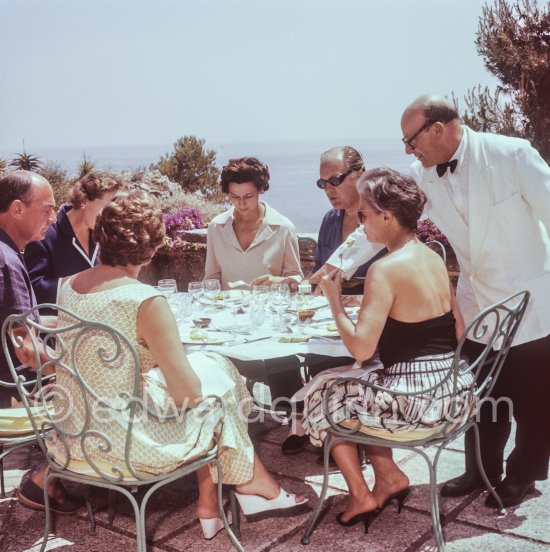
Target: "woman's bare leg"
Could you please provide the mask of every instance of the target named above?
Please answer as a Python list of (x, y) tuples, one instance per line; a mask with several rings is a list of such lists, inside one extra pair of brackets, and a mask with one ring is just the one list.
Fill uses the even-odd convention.
[(208, 466), (202, 466), (197, 472), (199, 495), (196, 510), (197, 517), (204, 519), (217, 518), (219, 515), (217, 497), (217, 490), (216, 485), (211, 478), (210, 471)]
[(393, 460), (390, 448), (369, 445), (364, 447), (366, 454), (370, 460), (375, 476), (375, 483), (372, 492), (380, 507), (388, 497), (409, 487), (409, 479)]
[(331, 448), (332, 454), (345, 479), (348, 486), (350, 497), (341, 520), (346, 522), (357, 514), (374, 510), (378, 507), (378, 501), (368, 487), (364, 479), (356, 444), (347, 442), (339, 442)]
[[(267, 470), (258, 456), (254, 452), (254, 466), (252, 479), (242, 484), (235, 486), (238, 493), (252, 495), (258, 495), (268, 499), (276, 498), (279, 495), (281, 487), (278, 483)], [(196, 471), (199, 483), (199, 498), (197, 506), (197, 517), (206, 518), (218, 517), (216, 486), (212, 480), (210, 474), (208, 467), (204, 467)], [(297, 495), (296, 502), (303, 500), (303, 495)]]

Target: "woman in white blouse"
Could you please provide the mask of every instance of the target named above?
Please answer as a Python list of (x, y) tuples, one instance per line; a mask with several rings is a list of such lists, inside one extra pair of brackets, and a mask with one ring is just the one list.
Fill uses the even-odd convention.
[(300, 263), (297, 233), (295, 227), (288, 219), (264, 202), (259, 200), (259, 195), (269, 189), (269, 168), (254, 157), (231, 159), (223, 168), (220, 183), (223, 192), (227, 194), (233, 207), (214, 218), (208, 226), (205, 278), (219, 279), (223, 289), (227, 289), (229, 283), (241, 280), (251, 284), (270, 284), (284, 282), (294, 285), (303, 279)]

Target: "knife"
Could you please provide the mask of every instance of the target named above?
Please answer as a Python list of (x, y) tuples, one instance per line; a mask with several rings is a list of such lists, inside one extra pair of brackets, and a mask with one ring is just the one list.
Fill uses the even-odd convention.
[(241, 341), (230, 343), (225, 346), (229, 347), (233, 347), (234, 346), (246, 344), (258, 341), (269, 339), (270, 339), (274, 336), (269, 335), (271, 336), (265, 336), (251, 339), (245, 338)]

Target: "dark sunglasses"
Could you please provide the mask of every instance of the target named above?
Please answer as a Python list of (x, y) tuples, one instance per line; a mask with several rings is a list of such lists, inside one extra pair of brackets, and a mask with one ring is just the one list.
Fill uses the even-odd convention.
[(410, 138), (402, 137), (402, 142), (411, 149), (415, 149), (413, 142), (419, 135), (430, 127), (438, 121), (436, 120), (432, 120), (428, 119)]
[(319, 188), (324, 190), (329, 184), (332, 186), (336, 187), (342, 184), (345, 179), (353, 172), (355, 171), (355, 169), (351, 169), (339, 175), (336, 175), (328, 179), (321, 179), (321, 178), (317, 180), (317, 185)]

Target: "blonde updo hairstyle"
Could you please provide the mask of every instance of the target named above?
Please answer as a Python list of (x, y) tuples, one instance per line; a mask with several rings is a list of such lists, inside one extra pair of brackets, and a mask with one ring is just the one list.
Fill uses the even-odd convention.
[(413, 232), (417, 229), (417, 223), (423, 211), (426, 200), (425, 195), (412, 178), (387, 167), (380, 167), (368, 171), (359, 179), (357, 186), (359, 193), (369, 206), (377, 212), (386, 211), (391, 213), (402, 227)]
[(124, 181), (118, 176), (112, 173), (96, 171), (91, 171), (78, 180), (74, 185), (69, 199), (70, 203), (74, 209), (79, 209), (85, 201), (92, 201), (101, 198), (105, 193), (118, 191), (123, 189), (125, 185)]
[(120, 192), (103, 209), (97, 220), (93, 233), (93, 238), (99, 245), (99, 256), (102, 264), (113, 266), (139, 265), (148, 262), (153, 256), (157, 248), (162, 244), (165, 234), (165, 230), (162, 213), (155, 198), (146, 192), (142, 191)]

